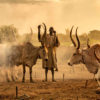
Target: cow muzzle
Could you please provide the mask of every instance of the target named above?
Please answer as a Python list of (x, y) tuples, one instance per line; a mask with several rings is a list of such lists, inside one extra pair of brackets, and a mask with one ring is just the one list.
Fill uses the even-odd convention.
[(48, 61), (48, 56), (45, 56), (45, 61)]
[(47, 62), (48, 60), (46, 57), (45, 61)]
[(73, 66), (72, 65), (69, 61), (68, 64), (69, 66)]

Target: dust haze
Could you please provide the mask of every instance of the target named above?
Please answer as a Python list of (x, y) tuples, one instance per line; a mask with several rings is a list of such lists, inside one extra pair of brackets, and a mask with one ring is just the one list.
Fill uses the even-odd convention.
[[(57, 32), (58, 33), (66, 33), (65, 29), (70, 29), (72, 25), (78, 26), (79, 28), (79, 29), (78, 33), (81, 34), (85, 32), (88, 33), (90, 30), (95, 29), (99, 29), (100, 27), (99, 23), (100, 19), (100, 12), (99, 14), (100, 6), (100, 1), (98, 0), (69, 0), (71, 1), (67, 0), (0, 0), (0, 26), (5, 25), (14, 25), (18, 30), (18, 32), (20, 35), (24, 35), (24, 33), (29, 33), (30, 31), (30, 27), (32, 27), (33, 31), (33, 33), (37, 33), (37, 26), (43, 22), (46, 23), (47, 27), (53, 26)], [(61, 45), (61, 47), (57, 50), (58, 62), (59, 71), (61, 71), (56, 74), (56, 78), (61, 78), (63, 73), (66, 73), (67, 70), (69, 76), (66, 77), (68, 78), (73, 78), (72, 72), (73, 74), (73, 69), (68, 67), (67, 62), (67, 61), (70, 57), (72, 52), (72, 47), (69, 51), (69, 47), (66, 47)], [(8, 51), (9, 48), (8, 43), (3, 43), (1, 47), (0, 56), (2, 56), (1, 62), (4, 62), (6, 54), (5, 51)], [(41, 61), (39, 61), (34, 69), (33, 75), (35, 75), (36, 71), (38, 74), (37, 75), (39, 78), (44, 71), (43, 71), (41, 66)], [(84, 79), (87, 74), (89, 74), (86, 70), (83, 65), (80, 66), (83, 66), (78, 69), (76, 66), (74, 70), (78, 71), (82, 74), (81, 70), (85, 70), (83, 72), (86, 71), (85, 76), (84, 75), (83, 73), (82, 77), (84, 76)], [(4, 76), (6, 76), (6, 69), (4, 66), (3, 69), (0, 75), (2, 78), (2, 74)], [(37, 37), (35, 37), (34, 40), (35, 41), (34, 44), (35, 46), (37, 43)], [(75, 76), (75, 72), (74, 74), (74, 78), (78, 76), (79, 73), (76, 73), (76, 76)], [(41, 69), (41, 74), (36, 70)], [(17, 43), (18, 45), (18, 41), (20, 44), (20, 40), (18, 40)], [(63, 54), (60, 53), (60, 51), (63, 51)], [(42, 78), (45, 76), (43, 75), (41, 78)], [(21, 70), (20, 73), (19, 75), (21, 75)], [(22, 69), (20, 66), (19, 69), (21, 68), (22, 71)], [(66, 72), (65, 70), (62, 69), (66, 69)], [(20, 37), (22, 38), (24, 36)], [(8, 70), (11, 71), (11, 69)]]
[[(0, 0), (0, 26), (5, 25), (14, 25), (18, 30), (18, 32), (20, 35), (24, 35), (24, 33), (29, 33), (30, 31), (30, 27), (32, 27), (33, 31), (33, 33), (37, 33), (37, 26), (43, 22), (46, 23), (47, 27), (53, 26), (57, 32), (58, 33), (62, 33), (66, 34), (65, 29), (70, 28), (72, 25), (79, 26), (79, 34), (81, 34), (85, 32), (88, 33), (90, 30), (95, 29), (99, 29), (100, 27), (99, 23), (100, 19), (100, 15), (99, 11), (100, 7), (100, 3), (99, 0), (75, 0), (32, 0)], [(56, 75), (56, 78), (62, 78), (62, 74), (67, 72), (69, 73), (67, 77), (68, 78), (73, 78), (72, 72), (73, 74), (73, 69), (69, 67), (68, 68), (67, 61), (70, 57), (72, 52), (72, 47), (69, 51), (69, 47), (62, 46), (57, 50), (58, 62), (59, 71)], [(1, 50), (0, 51), (0, 55), (1, 57), (0, 62), (4, 63), (7, 55), (7, 51), (9, 51), (9, 47), (12, 45), (5, 42), (6, 43), (0, 45)], [(34, 66), (33, 77), (38, 72), (37, 77), (41, 78), (45, 77), (44, 76), (42, 73), (44, 73), (44, 72), (41, 66), (41, 61), (39, 61), (36, 66), (35, 68)], [(8, 68), (7, 66), (2, 66), (3, 68), (0, 74), (1, 78), (6, 76), (10, 79), (11, 79), (11, 75), (7, 75), (12, 73), (11, 72), (12, 69)], [(77, 66), (74, 70), (76, 69), (77, 71), (80, 70), (79, 72), (82, 70), (86, 71), (86, 70), (83, 65), (80, 65), (84, 67), (77, 69)], [(75, 74), (74, 72), (74, 77), (76, 77), (77, 77), (79, 73), (77, 73)], [(19, 71), (19, 73), (15, 72), (20, 75), (21, 75), (22, 71)], [(34, 43), (38, 44), (36, 38), (33, 39), (36, 40)], [(3, 81), (7, 81), (4, 78), (0, 80)], [(20, 40), (18, 40), (17, 43), (18, 45), (18, 41), (20, 44)], [(63, 51), (63, 54), (60, 53), (60, 51)], [(38, 69), (41, 69), (41, 72), (38, 71)], [(18, 68), (22, 70), (21, 66), (20, 68), (19, 66)], [(22, 38), (24, 36), (20, 36), (22, 40)], [(65, 71), (62, 69), (66, 69), (66, 71)], [(41, 77), (41, 73), (43, 75), (42, 77)], [(84, 76), (85, 79), (84, 73), (83, 75), (81, 75)], [(20, 78), (21, 80), (21, 76), (19, 76)]]
[(0, 25), (9, 25), (13, 24), (19, 29), (19, 33), (21, 34), (26, 33), (29, 31), (30, 25), (33, 29), (35, 34), (36, 32), (37, 34), (37, 25), (43, 22), (44, 22), (49, 26), (54, 26), (58, 33), (65, 33), (65, 28), (69, 28), (73, 25), (78, 26), (79, 28), (79, 34), (81, 34), (85, 32), (88, 33), (89, 31), (90, 30), (95, 29), (99, 29), (100, 27), (99, 23), (100, 19), (100, 12), (99, 14), (100, 6), (100, 1), (98, 0), (61, 0), (0, 0)]
[[(85, 65), (81, 64), (70, 66), (69, 67), (68, 62), (72, 55), (76, 49), (74, 48), (70, 39), (69, 33), (71, 28), (73, 25), (75, 26), (73, 32), (74, 33), (77, 26), (79, 27), (78, 30), (79, 38), (81, 43), (81, 47), (79, 48), (87, 48), (87, 38), (90, 38), (90, 43), (89, 41), (90, 46), (97, 43), (100, 43), (100, 23), (99, 25), (100, 19), (100, 0), (0, 0), (0, 100), (11, 100), (15, 99), (15, 96), (17, 98), (15, 90), (17, 85), (18, 89), (18, 97), (23, 96), (29, 96), (31, 100), (66, 100), (64, 99), (73, 100), (100, 100), (100, 94), (98, 95), (95, 90), (98, 87), (96, 81), (94, 81), (94, 74), (89, 73)], [(58, 82), (51, 82), (52, 78), (51, 71), (48, 71), (48, 82), (42, 82), (45, 78), (45, 71), (42, 67), (42, 60), (38, 59), (36, 63), (33, 67), (32, 77), (35, 82), (33, 83), (29, 83), (30, 71), (28, 67), (26, 67), (25, 80), (26, 80), (24, 84), (22, 82), (23, 73), (23, 69), (22, 65), (18, 66), (9, 66), (9, 63), (7, 63), (7, 59), (8, 57), (8, 62), (14, 60), (12, 60), (13, 58), (9, 60), (9, 54), (16, 53), (15, 49), (12, 50), (11, 47), (14, 46), (18, 45), (22, 45), (27, 42), (33, 43), (31, 44), (35, 46), (40, 46), (41, 44), (38, 40), (38, 25), (42, 24), (44, 21), (45, 25), (46, 24), (48, 30), (50, 28), (49, 27), (53, 26), (57, 33), (58, 38), (60, 42), (60, 46), (57, 50), (57, 62), (58, 72), (55, 71), (55, 78)], [(41, 32), (43, 35), (44, 28), (43, 30), (43, 26)], [(75, 36), (74, 34), (73, 38), (76, 42)]]

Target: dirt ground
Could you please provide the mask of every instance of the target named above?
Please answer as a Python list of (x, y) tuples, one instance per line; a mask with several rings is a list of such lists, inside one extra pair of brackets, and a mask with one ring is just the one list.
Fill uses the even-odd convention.
[[(71, 67), (67, 65), (67, 60), (65, 60), (70, 58), (68, 56), (66, 59), (66, 52), (68, 52), (66, 48), (62, 46), (60, 50), (64, 53), (63, 54), (58, 51), (58, 65), (59, 71), (57, 72), (55, 72), (55, 76), (56, 82), (51, 82), (51, 73), (49, 70), (48, 75), (48, 82), (42, 82), (42, 81), (45, 77), (44, 70), (41, 65), (41, 60), (38, 60), (37, 64), (34, 66), (33, 67), (33, 75), (32, 75), (35, 82), (34, 83), (30, 83), (29, 80), (29, 69), (30, 68), (26, 67), (26, 82), (24, 83), (21, 82), (22, 76), (23, 71), (22, 66), (17, 67), (17, 65), (13, 71), (14, 72), (13, 75), (16, 76), (16, 75), (18, 76), (18, 80), (16, 82), (12, 82), (11, 77), (11, 70), (4, 67), (0, 67), (0, 100), (17, 100), (15, 99), (16, 97), (16, 85), (18, 88), (18, 97), (25, 95), (29, 96), (31, 98), (28, 100), (100, 100), (100, 94), (97, 94), (96, 92), (97, 86), (98, 88), (97, 82), (93, 80), (94, 75), (88, 72), (86, 68), (83, 64), (77, 65), (76, 65), (73, 67)], [(8, 76), (10, 80), (10, 82), (7, 82), (6, 77), (6, 73), (8, 70)], [(87, 88), (85, 88), (86, 79), (89, 80), (88, 83)], [(65, 79), (63, 82), (63, 74)], [(18, 100), (26, 100), (24, 99), (17, 99)], [(69, 52), (68, 54), (70, 55)]]
[[(29, 83), (27, 80), (25, 83), (21, 83), (21, 81), (16, 82), (12, 82), (6, 83), (8, 82), (0, 83), (0, 100), (15, 100), (16, 92), (16, 85), (18, 88), (18, 96), (24, 95), (24, 94), (31, 97), (30, 98), (29, 100), (100, 100), (100, 94), (98, 94), (97, 95), (96, 90), (98, 86), (96, 82), (97, 81), (91, 80), (90, 81), (89, 79), (88, 84), (86, 89), (85, 86), (86, 80), (58, 80), (55, 82), (47, 81), (49, 82), (43, 82), (40, 80), (35, 80), (35, 82), (33, 83)], [(20, 98), (19, 100), (21, 100)]]

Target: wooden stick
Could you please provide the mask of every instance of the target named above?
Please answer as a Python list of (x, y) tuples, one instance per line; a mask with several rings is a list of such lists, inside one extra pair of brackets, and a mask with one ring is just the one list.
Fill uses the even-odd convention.
[(16, 98), (18, 98), (18, 87), (16, 85)]
[(63, 72), (63, 74), (63, 80), (64, 82), (64, 78), (65, 76)]
[(79, 100), (78, 97), (77, 95), (77, 100)]
[(88, 80), (86, 80), (85, 84), (85, 88), (87, 88)]

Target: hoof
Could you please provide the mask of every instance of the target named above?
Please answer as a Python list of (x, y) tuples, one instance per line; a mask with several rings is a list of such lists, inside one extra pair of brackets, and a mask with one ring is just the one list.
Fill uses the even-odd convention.
[(18, 80), (18, 77), (15, 77), (15, 80)]
[(32, 80), (30, 80), (30, 83), (34, 83), (34, 81)]
[(7, 82), (11, 82), (8, 78), (7, 81)]
[(7, 76), (6, 80), (7, 82), (11, 82), (11, 81)]
[(57, 68), (54, 70), (58, 72), (58, 68)]
[(96, 90), (96, 93), (99, 94), (100, 94), (100, 88), (99, 86)]
[(17, 81), (13, 78), (15, 77), (12, 77), (12, 81), (14, 82)]
[(42, 80), (42, 82), (47, 82), (47, 80)]
[(52, 80), (52, 82), (57, 82), (54, 80)]
[(25, 83), (24, 79), (23, 81), (22, 79), (22, 83)]

